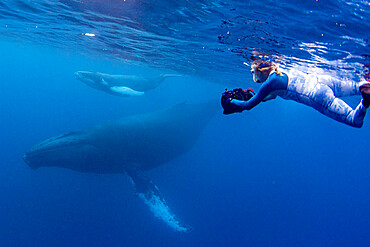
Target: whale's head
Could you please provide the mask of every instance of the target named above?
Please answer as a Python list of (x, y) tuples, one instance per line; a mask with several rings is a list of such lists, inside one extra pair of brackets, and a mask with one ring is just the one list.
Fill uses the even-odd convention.
[(94, 145), (90, 141), (85, 131), (74, 131), (66, 134), (48, 139), (34, 146), (27, 152), (25, 154), (23, 158), (26, 163), (33, 169), (37, 169), (41, 167), (58, 167), (69, 168), (75, 170), (84, 171), (89, 166), (93, 166), (101, 161), (101, 157), (100, 150)]
[(102, 79), (101, 74), (97, 72), (82, 71), (78, 71), (74, 73), (74, 74), (77, 80), (81, 81), (86, 84), (90, 86), (95, 86), (102, 83)]

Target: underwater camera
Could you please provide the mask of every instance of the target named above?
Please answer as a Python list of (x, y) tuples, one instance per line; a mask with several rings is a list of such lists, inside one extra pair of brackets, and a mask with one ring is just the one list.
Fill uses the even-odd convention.
[(370, 64), (365, 64), (363, 67), (365, 71), (364, 72), (364, 76), (367, 81), (370, 82)]
[(241, 108), (229, 102), (233, 99), (247, 101), (252, 98), (255, 94), (253, 90), (249, 88), (246, 90), (244, 90), (240, 88), (238, 88), (228, 91), (226, 88), (221, 98), (221, 104), (223, 108), (224, 109), (223, 114), (227, 115), (230, 114), (237, 112), (243, 112)]

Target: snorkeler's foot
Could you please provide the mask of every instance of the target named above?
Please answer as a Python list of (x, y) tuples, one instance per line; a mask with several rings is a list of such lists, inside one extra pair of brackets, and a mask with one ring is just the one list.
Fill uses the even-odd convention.
[(363, 102), (363, 104), (367, 109), (370, 105), (370, 83), (367, 83), (361, 86), (360, 87), (360, 91), (362, 95), (363, 99), (362, 104)]

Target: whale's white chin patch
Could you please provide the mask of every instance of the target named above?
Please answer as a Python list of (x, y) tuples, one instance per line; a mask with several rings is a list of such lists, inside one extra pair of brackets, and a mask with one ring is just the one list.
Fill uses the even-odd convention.
[(133, 96), (141, 96), (145, 93), (143, 92), (134, 90), (128, 87), (120, 86), (112, 86), (114, 87), (110, 87), (110, 90), (114, 92), (122, 95), (123, 96), (128, 96), (126, 97)]

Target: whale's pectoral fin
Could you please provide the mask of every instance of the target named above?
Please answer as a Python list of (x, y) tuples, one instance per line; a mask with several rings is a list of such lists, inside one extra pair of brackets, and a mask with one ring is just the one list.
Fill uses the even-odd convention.
[(120, 94), (122, 96), (140, 96), (144, 94), (144, 92), (134, 90), (128, 87), (120, 86), (114, 86), (109, 89), (113, 92)]
[(176, 231), (183, 232), (187, 232), (191, 228), (183, 226), (176, 220), (175, 215), (171, 213), (163, 197), (159, 191), (156, 185), (154, 185), (150, 179), (146, 177), (142, 174), (135, 170), (131, 170), (127, 172), (134, 186), (136, 195), (144, 201), (149, 207), (156, 217), (164, 221), (165, 223)]

